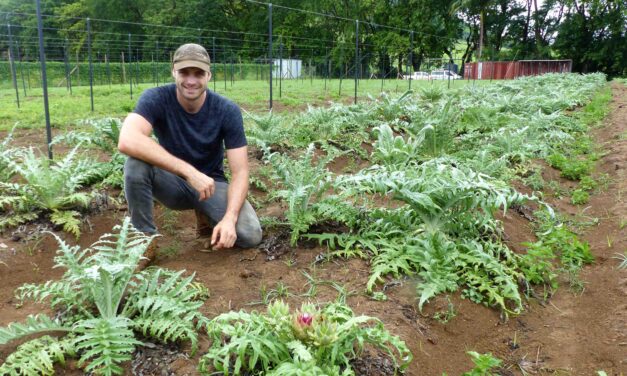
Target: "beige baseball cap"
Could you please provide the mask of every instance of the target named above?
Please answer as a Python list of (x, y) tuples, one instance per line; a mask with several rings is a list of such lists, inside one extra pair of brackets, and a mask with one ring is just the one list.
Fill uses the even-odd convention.
[(210, 71), (210, 58), (205, 48), (198, 44), (191, 43), (180, 46), (174, 53), (172, 62), (174, 71), (190, 67), (195, 67), (208, 72)]

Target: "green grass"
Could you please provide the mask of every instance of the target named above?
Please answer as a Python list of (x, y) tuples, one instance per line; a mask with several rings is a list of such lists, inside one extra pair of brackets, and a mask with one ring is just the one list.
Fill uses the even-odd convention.
[[(128, 85), (94, 86), (94, 112), (91, 111), (89, 86), (73, 87), (72, 95), (63, 87), (50, 87), (48, 91), (51, 124), (53, 128), (62, 128), (76, 124), (80, 120), (88, 118), (115, 117), (123, 117), (134, 108), (136, 101), (143, 90), (155, 86), (152, 84), (143, 84), (133, 88), (133, 98), (131, 99)], [(340, 93), (340, 79), (326, 81), (326, 91), (324, 80), (316, 79), (312, 81), (306, 80), (283, 80), (281, 91), (278, 84), (273, 88), (274, 108), (279, 111), (298, 111), (308, 104), (325, 105), (330, 101), (351, 103), (354, 95), (354, 80), (342, 80)], [(15, 93), (13, 89), (0, 90), (0, 131), (9, 130), (15, 123), (19, 123), (19, 128), (45, 128), (45, 121), (42, 88), (27, 89), (28, 96), (24, 97), (20, 88), (20, 109), (17, 108)], [(249, 111), (262, 112), (267, 110), (269, 97), (269, 83), (265, 81), (248, 80), (223, 83), (224, 81), (216, 82), (216, 92), (231, 99)], [(403, 80), (366, 80), (359, 81), (358, 92), (358, 100), (367, 100), (367, 95), (378, 96), (381, 90), (394, 93), (403, 93), (408, 89), (409, 81)], [(448, 87), (448, 81), (412, 81), (412, 89), (430, 85)], [(451, 89), (459, 88), (466, 85), (488, 85), (489, 81), (467, 81), (459, 80), (450, 82)], [(209, 82), (209, 89), (214, 90), (213, 82)]]
[[(590, 183), (589, 173), (594, 169), (595, 162), (599, 157), (601, 152), (598, 147), (594, 145), (590, 136), (587, 131), (574, 134), (574, 141), (566, 145), (562, 145), (556, 149), (554, 153), (548, 156), (547, 160), (550, 165), (560, 170), (562, 177), (575, 181), (585, 179), (584, 185)], [(601, 126), (603, 121), (610, 112), (610, 106), (612, 95), (610, 86), (606, 85), (595, 94), (590, 101), (572, 114), (574, 118), (588, 129)], [(575, 195), (571, 201), (575, 204), (581, 204), (588, 201), (587, 192), (583, 190)]]
[(577, 112), (576, 115), (586, 125), (593, 127), (597, 126), (610, 112), (610, 103), (612, 98), (611, 87), (608, 85), (599, 91), (592, 99), (589, 103), (582, 107), (581, 111)]

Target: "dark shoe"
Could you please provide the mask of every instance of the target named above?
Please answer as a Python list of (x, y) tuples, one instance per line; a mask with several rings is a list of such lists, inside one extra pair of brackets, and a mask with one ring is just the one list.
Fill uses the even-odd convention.
[(203, 238), (212, 236), (213, 228), (212, 224), (210, 222), (209, 218), (203, 213), (195, 209), (196, 220), (197, 224), (196, 231), (197, 238)]
[(143, 255), (144, 258), (140, 259), (135, 271), (136, 273), (140, 272), (145, 269), (156, 259), (157, 253), (157, 241), (155, 237), (148, 246), (145, 251)]

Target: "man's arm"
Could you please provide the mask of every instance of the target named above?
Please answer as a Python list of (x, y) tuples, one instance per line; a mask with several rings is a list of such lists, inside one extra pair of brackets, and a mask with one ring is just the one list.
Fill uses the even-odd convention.
[(245, 201), (248, 192), (249, 176), (249, 172), (247, 150), (247, 146), (233, 149), (227, 149), (226, 153), (232, 177), (228, 190), (227, 207), (226, 212), (223, 218), (215, 227), (212, 236), (211, 243), (214, 249), (231, 248), (234, 244), (237, 238), (235, 229), (240, 210)]
[(213, 195), (215, 187), (213, 179), (197, 170), (190, 164), (172, 155), (150, 137), (153, 127), (143, 116), (135, 113), (130, 113), (125, 119), (121, 129), (118, 144), (118, 149), (123, 153), (127, 155), (144, 161), (150, 164), (173, 173), (182, 177), (188, 181), (200, 194), (200, 200), (203, 200)]

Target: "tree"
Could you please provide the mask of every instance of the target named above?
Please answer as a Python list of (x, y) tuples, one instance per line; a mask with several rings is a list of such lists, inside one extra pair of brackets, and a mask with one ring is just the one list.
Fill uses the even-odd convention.
[(563, 58), (569, 58), (573, 60), (573, 70), (582, 72), (602, 71), (612, 75), (625, 75), (627, 71), (625, 65), (627, 54), (626, 32), (627, 28), (627, 6), (622, 1), (603, 0), (567, 0), (563, 2), (567, 8), (565, 18), (557, 29), (557, 35), (553, 47), (559, 56)]
[(457, 0), (451, 5), (451, 9), (453, 12), (457, 12), (461, 10), (465, 11), (469, 16), (479, 16), (479, 41), (477, 59), (481, 61), (482, 54), (484, 35), (486, 13), (495, 0)]

